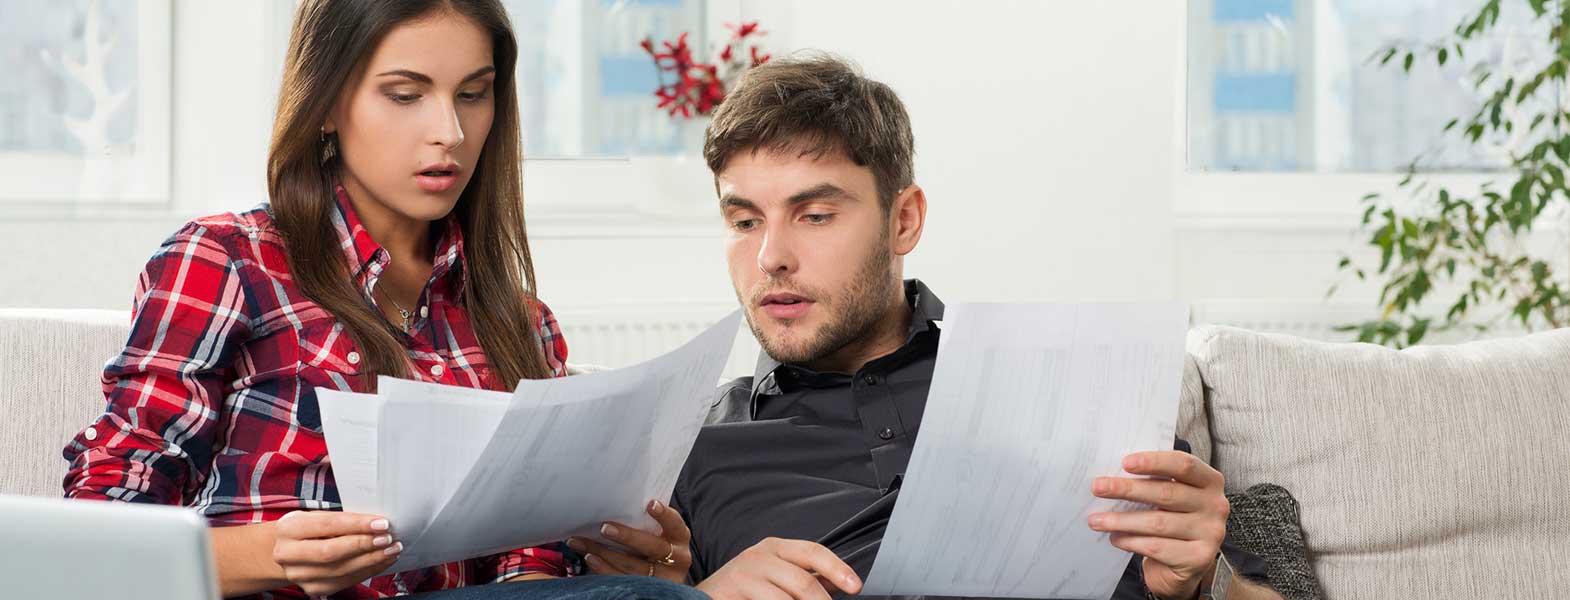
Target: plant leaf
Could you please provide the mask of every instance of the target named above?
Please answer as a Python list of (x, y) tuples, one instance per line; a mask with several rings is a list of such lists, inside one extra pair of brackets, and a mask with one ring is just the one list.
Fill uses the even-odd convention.
[(1408, 336), (1407, 345), (1416, 345), (1421, 341), (1428, 331), (1430, 320), (1418, 318), (1413, 320), (1413, 323), (1407, 332)]
[(1389, 62), (1398, 52), (1398, 48), (1392, 47), (1387, 50), (1379, 60), (1379, 64), (1382, 66)]

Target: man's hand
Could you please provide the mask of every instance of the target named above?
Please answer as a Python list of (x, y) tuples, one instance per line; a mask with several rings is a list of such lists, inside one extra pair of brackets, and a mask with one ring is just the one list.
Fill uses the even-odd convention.
[(692, 561), (690, 546), (691, 534), (682, 516), (675, 510), (655, 500), (646, 505), (646, 510), (656, 521), (661, 531), (654, 534), (618, 523), (606, 523), (601, 530), (602, 535), (619, 546), (614, 547), (592, 540), (581, 538), (572, 538), (566, 543), (575, 551), (585, 554), (591, 573), (597, 574), (654, 576), (680, 584), (686, 583), (687, 573)]
[(312, 597), (332, 594), (378, 574), (396, 561), (403, 548), (401, 543), (393, 540), (387, 520), (380, 516), (326, 511), (295, 511), (275, 522), (275, 540), (271, 557), (281, 568), (285, 578)]
[(747, 549), (696, 587), (715, 600), (829, 600), (829, 588), (851, 594), (859, 593), (862, 584), (855, 572), (831, 551), (818, 544), (805, 541), (768, 538)]
[(1225, 496), (1223, 475), (1191, 454), (1175, 451), (1132, 453), (1122, 461), (1125, 472), (1152, 478), (1102, 477), (1094, 481), (1093, 492), (1097, 497), (1127, 500), (1156, 506), (1155, 510), (1090, 514), (1089, 523), (1092, 529), (1110, 533), (1113, 546), (1141, 555), (1144, 581), (1152, 594), (1168, 600), (1186, 600), (1196, 596), (1201, 586), (1214, 572), (1216, 557), (1225, 534), (1230, 506)]

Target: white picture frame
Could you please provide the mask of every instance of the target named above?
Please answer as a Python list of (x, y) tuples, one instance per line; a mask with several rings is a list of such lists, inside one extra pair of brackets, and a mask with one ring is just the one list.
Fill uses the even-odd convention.
[(0, 177), (11, 183), (0, 188), (0, 207), (11, 209), (62, 207), (119, 206), (166, 206), (171, 199), (173, 19), (172, 0), (134, 0), (137, 4), (137, 99), (134, 118), (137, 122), (137, 137), (130, 149), (104, 155), (52, 153), (18, 151), (0, 152)]

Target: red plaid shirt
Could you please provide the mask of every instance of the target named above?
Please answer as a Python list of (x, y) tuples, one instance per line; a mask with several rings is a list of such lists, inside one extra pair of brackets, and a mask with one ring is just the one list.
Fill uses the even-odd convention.
[[(133, 326), (125, 351), (108, 363), (102, 379), (108, 402), (105, 413), (75, 437), (63, 451), (71, 466), (63, 484), (66, 497), (191, 506), (215, 527), (273, 521), (294, 510), (342, 510), (321, 428), (314, 386), (360, 391), (360, 355), (338, 321), (294, 286), (287, 263), (285, 246), (266, 204), (247, 212), (206, 217), (187, 224), (153, 255), (141, 277), (133, 310)], [(461, 300), (465, 282), (463, 241), (456, 219), (449, 217), (436, 247), (432, 276), (411, 320), (411, 335), (402, 335), (410, 372), (419, 380), (478, 388), (499, 389)], [(379, 598), (494, 581), (525, 573), (576, 574), (579, 568), (560, 543), (370, 579), (332, 598)], [(341, 187), (334, 221), (352, 277), (368, 302), (376, 304), (373, 289), (390, 258), (361, 225)], [(535, 303), (541, 340), (556, 376), (565, 376), (566, 344), (548, 307)], [(257, 595), (261, 598), (304, 598), (298, 587)]]

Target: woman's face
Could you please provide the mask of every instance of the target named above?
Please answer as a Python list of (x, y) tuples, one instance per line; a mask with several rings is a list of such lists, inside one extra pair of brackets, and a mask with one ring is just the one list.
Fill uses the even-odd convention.
[(340, 93), (324, 129), (329, 133), (336, 132), (343, 167), (340, 176), (359, 212), (381, 213), (361, 218), (432, 221), (443, 218), (453, 209), (476, 167), (494, 118), (494, 68), (491, 37), (471, 20), (446, 10), (393, 27), (370, 53)]

